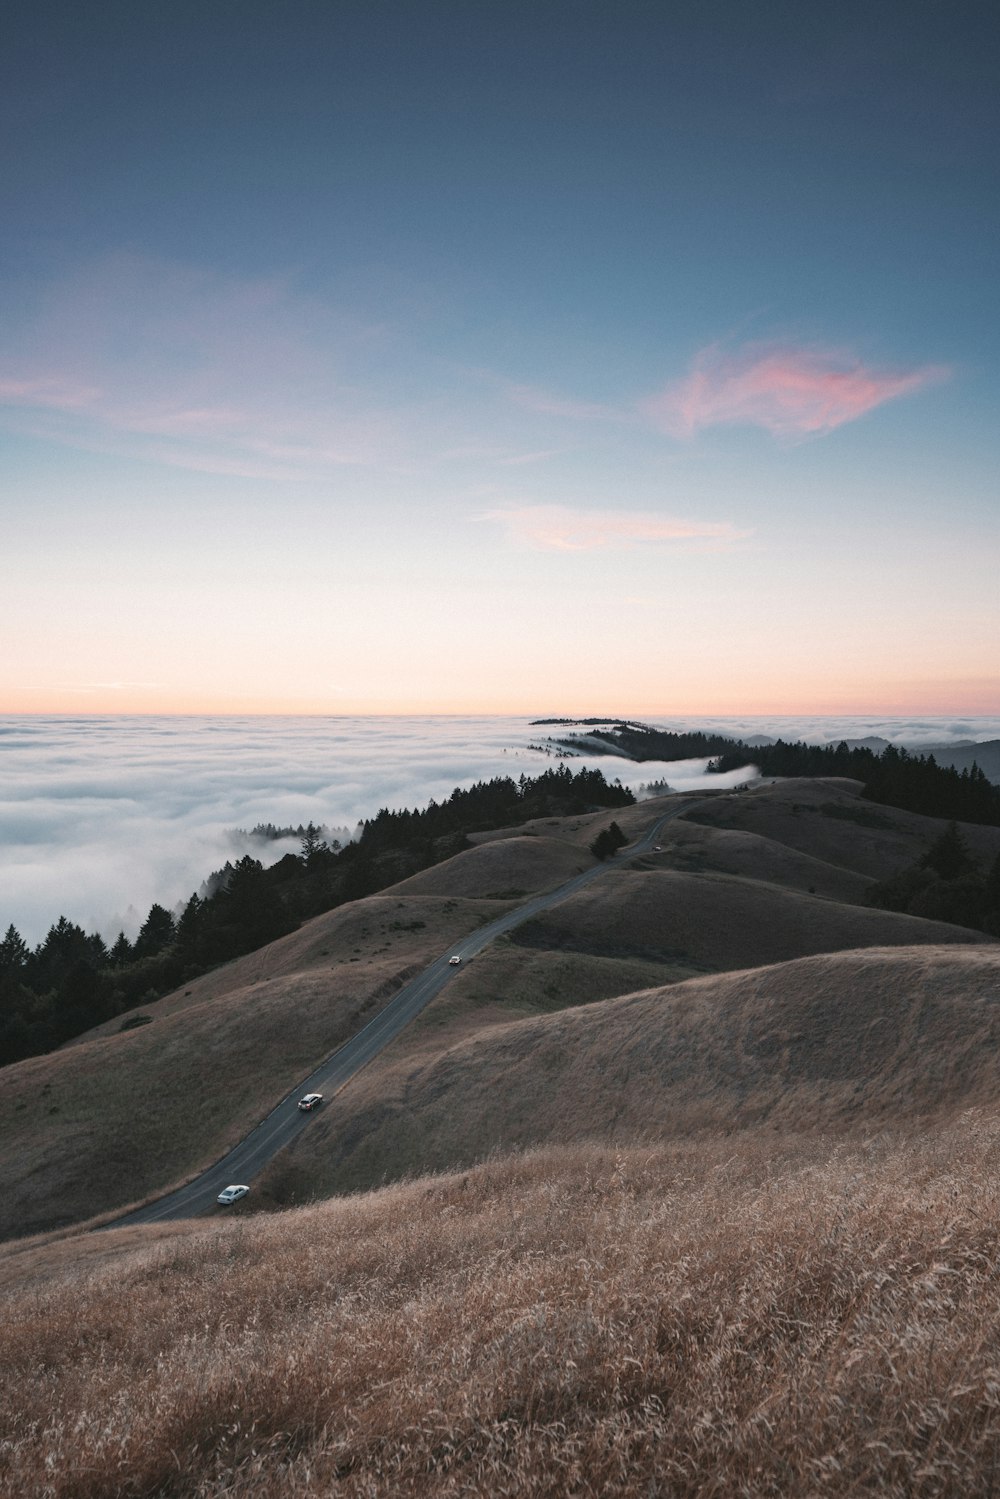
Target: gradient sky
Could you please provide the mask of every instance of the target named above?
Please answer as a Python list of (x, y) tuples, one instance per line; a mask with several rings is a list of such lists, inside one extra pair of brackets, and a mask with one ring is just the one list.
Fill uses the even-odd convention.
[(7, 17), (0, 61), (0, 536), (0, 712), (994, 713), (1000, 710), (998, 589), (997, 12), (991, 3), (786, 4), (477, 0), (59, 5), (42, 2)]

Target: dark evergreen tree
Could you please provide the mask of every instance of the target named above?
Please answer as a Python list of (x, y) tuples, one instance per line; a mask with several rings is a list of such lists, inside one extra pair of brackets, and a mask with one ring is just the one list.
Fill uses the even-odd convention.
[(291, 924), (277, 891), (270, 884), (260, 861), (246, 855), (230, 867), (225, 887), (214, 898), (208, 915), (206, 940), (215, 961), (248, 952), (273, 940), (291, 929)]
[(197, 893), (193, 893), (177, 922), (175, 933), (175, 944), (178, 960), (185, 969), (200, 962), (203, 953), (203, 941), (208, 919), (207, 912), (207, 903)]
[(920, 866), (931, 870), (944, 880), (952, 880), (975, 869), (975, 862), (972, 858), (965, 840), (955, 822), (951, 821), (920, 861)]
[(125, 967), (132, 961), (133, 955), (132, 945), (125, 936), (124, 932), (120, 931), (108, 954), (108, 962), (109, 966), (116, 969)]
[(29, 956), (30, 950), (12, 923), (0, 943), (0, 973), (17, 973), (22, 970)]
[(79, 961), (70, 966), (59, 987), (57, 997), (58, 1026), (61, 1033), (59, 1039), (68, 1039), (100, 1023), (110, 1015), (109, 999), (110, 987), (105, 979), (86, 961)]
[(913, 866), (869, 887), (867, 898), (869, 904), (928, 919), (946, 922), (1000, 935), (1000, 903), (993, 892), (1000, 892), (1000, 856), (988, 875), (984, 875), (973, 858), (960, 829), (952, 821), (942, 832), (923, 856)]
[(590, 845), (590, 850), (599, 860), (603, 861), (612, 856), (628, 842), (616, 823), (612, 822), (609, 827), (600, 831)]
[(307, 871), (312, 872), (323, 860), (324, 855), (329, 854), (329, 849), (321, 834), (321, 830), (310, 820), (302, 835), (300, 849), (300, 858)]
[(133, 955), (136, 960), (155, 956), (162, 952), (173, 940), (175, 932), (175, 924), (172, 914), (162, 906), (155, 902), (151, 907), (149, 913), (138, 934), (133, 949)]
[(90, 943), (84, 930), (61, 915), (55, 924), (51, 927), (44, 940), (29, 957), (26, 964), (25, 980), (36, 993), (41, 994), (59, 987), (71, 967), (78, 962), (90, 963), (91, 957)]
[(927, 919), (946, 922), (975, 929), (982, 929), (987, 912), (984, 881), (979, 874), (966, 872), (950, 879), (934, 879), (914, 895), (907, 908), (909, 914)]
[(110, 956), (106, 945), (100, 935), (96, 933), (88, 934), (87, 940), (89, 951), (89, 960), (96, 969), (108, 966)]

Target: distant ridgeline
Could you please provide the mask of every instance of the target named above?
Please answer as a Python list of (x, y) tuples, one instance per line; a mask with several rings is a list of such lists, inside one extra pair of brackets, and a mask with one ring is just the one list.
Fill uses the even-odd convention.
[(989, 781), (976, 764), (960, 771), (937, 763), (933, 755), (916, 754), (890, 745), (878, 753), (867, 747), (849, 747), (845, 741), (827, 747), (778, 741), (772, 745), (752, 745), (717, 734), (677, 733), (629, 723), (617, 723), (611, 728), (589, 730), (585, 743), (570, 736), (557, 741), (570, 748), (590, 748), (594, 739), (604, 740), (611, 750), (638, 762), (710, 757), (708, 771), (717, 772), (737, 770), (752, 764), (765, 776), (829, 776), (853, 778), (864, 783), (863, 796), (870, 801), (930, 816), (1000, 826), (1000, 788)]
[[(633, 804), (635, 797), (617, 782), (609, 784), (599, 770), (572, 771), (564, 763), (534, 778), (501, 777), (454, 791), (447, 801), (418, 810), (382, 811), (361, 825), (360, 837), (342, 847), (328, 844), (313, 823), (301, 830), (301, 854), (288, 853), (268, 869), (250, 854), (212, 874), (177, 915), (154, 903), (134, 942), (120, 934), (112, 946), (61, 916), (33, 951), (11, 924), (0, 944), (0, 1066), (52, 1049), (93, 1026), (155, 999), (221, 963), (251, 951), (295, 929), (304, 920), (346, 902), (372, 894), (450, 856), (467, 846), (467, 832), (512, 826), (534, 818), (562, 816)], [(144, 1024), (149, 1017), (130, 1016), (121, 1028)]]

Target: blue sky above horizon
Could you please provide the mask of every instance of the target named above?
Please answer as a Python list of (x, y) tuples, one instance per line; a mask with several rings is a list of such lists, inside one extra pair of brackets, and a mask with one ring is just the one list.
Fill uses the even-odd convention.
[(1000, 707), (997, 666), (997, 17), (987, 4), (605, 4), (331, 3), (76, 7), (43, 3), (8, 20), (3, 59), (0, 230), (0, 477), (9, 581), (0, 598), (0, 711), (996, 712)]

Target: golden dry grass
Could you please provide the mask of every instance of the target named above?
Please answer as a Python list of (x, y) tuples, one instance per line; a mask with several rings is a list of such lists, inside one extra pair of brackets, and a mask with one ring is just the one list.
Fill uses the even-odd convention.
[(195, 1236), (116, 1251), (76, 1273), (54, 1268), (7, 1292), (0, 1338), (0, 1492), (8, 1499), (137, 1499), (141, 1496), (382, 1499), (448, 1495), (735, 1496), (877, 1495), (901, 1499), (994, 1495), (1000, 1466), (1000, 1286), (995, 1253), (1000, 1226), (1000, 1128), (992, 1116), (965, 1115), (941, 1131), (909, 1141), (883, 1139), (852, 1150), (744, 1135), (727, 1142), (615, 1151), (599, 1145), (546, 1151), (295, 1213), (212, 1227)]
[(260, 1187), (279, 1202), (363, 1188), (405, 1176), (478, 1163), (494, 1152), (599, 1138), (607, 1142), (663, 1141), (763, 1125), (775, 1131), (871, 1130), (989, 1102), (1000, 1094), (1000, 944), (852, 951), (698, 979), (533, 1018), (438, 1038), (420, 1047), (401, 1038), (318, 1115), (314, 1126), (270, 1166)]

